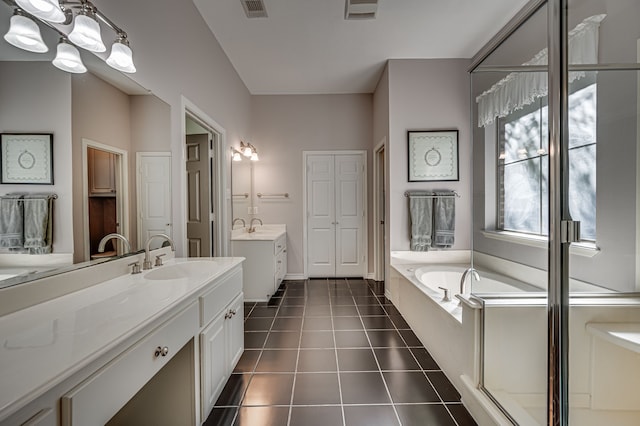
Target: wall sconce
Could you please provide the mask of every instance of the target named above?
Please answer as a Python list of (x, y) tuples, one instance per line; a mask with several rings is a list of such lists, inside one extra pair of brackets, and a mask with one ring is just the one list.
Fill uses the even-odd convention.
[[(16, 8), (12, 17), (9, 32), (3, 37), (7, 42), (21, 49), (39, 53), (43, 53), (49, 50), (42, 40), (36, 20), (56, 31), (64, 39), (62, 49), (59, 46), (54, 66), (69, 72), (87, 72), (77, 51), (76, 46), (92, 52), (105, 52), (107, 49), (102, 40), (99, 20), (116, 33), (117, 37), (112, 45), (110, 55), (105, 61), (110, 67), (125, 73), (135, 73), (136, 69), (133, 63), (132, 52), (127, 39), (127, 34), (102, 13), (89, 0), (3, 0), (8, 4)], [(70, 67), (58, 66), (62, 61), (56, 61), (60, 54), (73, 57), (74, 66)], [(71, 31), (60, 28), (73, 24)], [(75, 17), (72, 10), (77, 10)], [(60, 24), (55, 27), (52, 23)]]
[(259, 161), (259, 159), (256, 148), (253, 145), (249, 143), (244, 143), (242, 140), (240, 143), (240, 151), (244, 156), (249, 158), (252, 161)]
[(237, 162), (241, 161), (242, 159), (241, 153), (239, 151), (232, 147), (231, 149), (232, 151), (232, 161)]

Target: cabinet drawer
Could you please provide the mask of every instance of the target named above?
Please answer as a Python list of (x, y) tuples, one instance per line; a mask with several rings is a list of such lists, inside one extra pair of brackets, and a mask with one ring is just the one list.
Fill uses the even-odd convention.
[(286, 249), (286, 233), (276, 239), (274, 243), (274, 254), (277, 254)]
[(239, 268), (231, 275), (224, 279), (214, 288), (200, 297), (200, 327), (205, 326), (215, 317), (242, 291), (242, 269)]
[[(197, 332), (198, 325), (198, 304), (193, 303), (156, 330), (139, 341), (61, 398), (62, 426), (80, 426), (103, 425), (125, 405)], [(157, 347), (169, 349), (166, 355), (156, 355)]]

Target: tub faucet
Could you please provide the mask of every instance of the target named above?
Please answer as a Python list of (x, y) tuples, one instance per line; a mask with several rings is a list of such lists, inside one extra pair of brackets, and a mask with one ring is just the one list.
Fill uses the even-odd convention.
[(473, 277), (476, 281), (480, 281), (480, 277), (476, 269), (475, 269), (471, 267), (471, 268), (466, 269), (463, 273), (461, 277), (460, 284), (460, 294), (463, 295), (465, 294), (465, 281), (468, 274), (471, 273)]
[(151, 241), (155, 238), (162, 238), (169, 242), (172, 251), (176, 251), (175, 250), (174, 244), (172, 240), (168, 235), (160, 233), (161, 234), (155, 234), (150, 236), (147, 240), (145, 244), (145, 255), (143, 263), (143, 269), (145, 270), (152, 269), (152, 266), (150, 258), (150, 245)]
[(254, 221), (257, 221), (261, 224), (259, 225), (263, 225), (263, 223), (261, 219), (257, 218), (252, 218), (250, 222), (250, 226), (248, 230), (249, 233), (252, 233), (256, 231), (254, 225)]
[(244, 219), (242, 218), (234, 218), (232, 224), (232, 230), (235, 225), (236, 222), (240, 221), (242, 223), (242, 227), (244, 228), (246, 227), (246, 223)]
[(124, 247), (124, 254), (130, 253), (131, 249), (130, 244), (126, 237), (120, 234), (116, 233), (110, 233), (102, 238), (99, 243), (98, 250), (99, 253), (103, 253), (105, 250), (105, 246), (108, 241), (112, 239), (118, 239), (122, 240)]

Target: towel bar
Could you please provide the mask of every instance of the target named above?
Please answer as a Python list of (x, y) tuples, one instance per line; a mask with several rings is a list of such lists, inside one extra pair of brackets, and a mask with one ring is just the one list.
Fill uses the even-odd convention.
[(404, 194), (405, 197), (418, 198), (449, 198), (451, 197), (460, 198), (460, 195), (455, 191), (450, 191), (450, 194), (442, 195), (436, 195), (435, 193), (417, 192), (412, 192), (406, 191)]

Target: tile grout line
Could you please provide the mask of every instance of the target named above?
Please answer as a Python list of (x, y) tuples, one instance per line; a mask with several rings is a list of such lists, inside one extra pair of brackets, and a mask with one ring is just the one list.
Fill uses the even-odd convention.
[(329, 295), (329, 304), (330, 312), (332, 335), (333, 339), (334, 353), (336, 364), (336, 373), (338, 381), (339, 394), (340, 398), (340, 406), (342, 417), (342, 422), (343, 426), (346, 426), (346, 419), (344, 407), (344, 402), (342, 388), (341, 384), (340, 369), (338, 355), (338, 349), (337, 345), (336, 334), (333, 311), (333, 305), (331, 295), (329, 290), (329, 286), (327, 284), (327, 292)]
[[(294, 374), (291, 393), (287, 424), (289, 426), (291, 421), (295, 391), (298, 369), (299, 360), (300, 356), (300, 352), (302, 337), (302, 333), (304, 322), (307, 304), (307, 299), (306, 292), (307, 284), (305, 281), (303, 289), (305, 290), (304, 302), (301, 322), (300, 327), (300, 333), (298, 343), (296, 359), (296, 364), (294, 370)], [(287, 293), (287, 290), (284, 291), (284, 297)]]
[[(369, 347), (372, 353), (377, 366), (378, 366), (378, 372), (382, 380), (390, 402), (399, 425), (402, 426), (402, 423), (397, 410), (384, 376), (382, 373), (382, 369), (380, 365), (379, 361), (372, 344), (368, 333), (366, 329), (360, 313), (360, 310), (354, 297), (354, 303), (356, 307), (357, 312), (368, 342), (369, 342)], [(371, 289), (370, 288), (367, 282), (367, 288)]]

